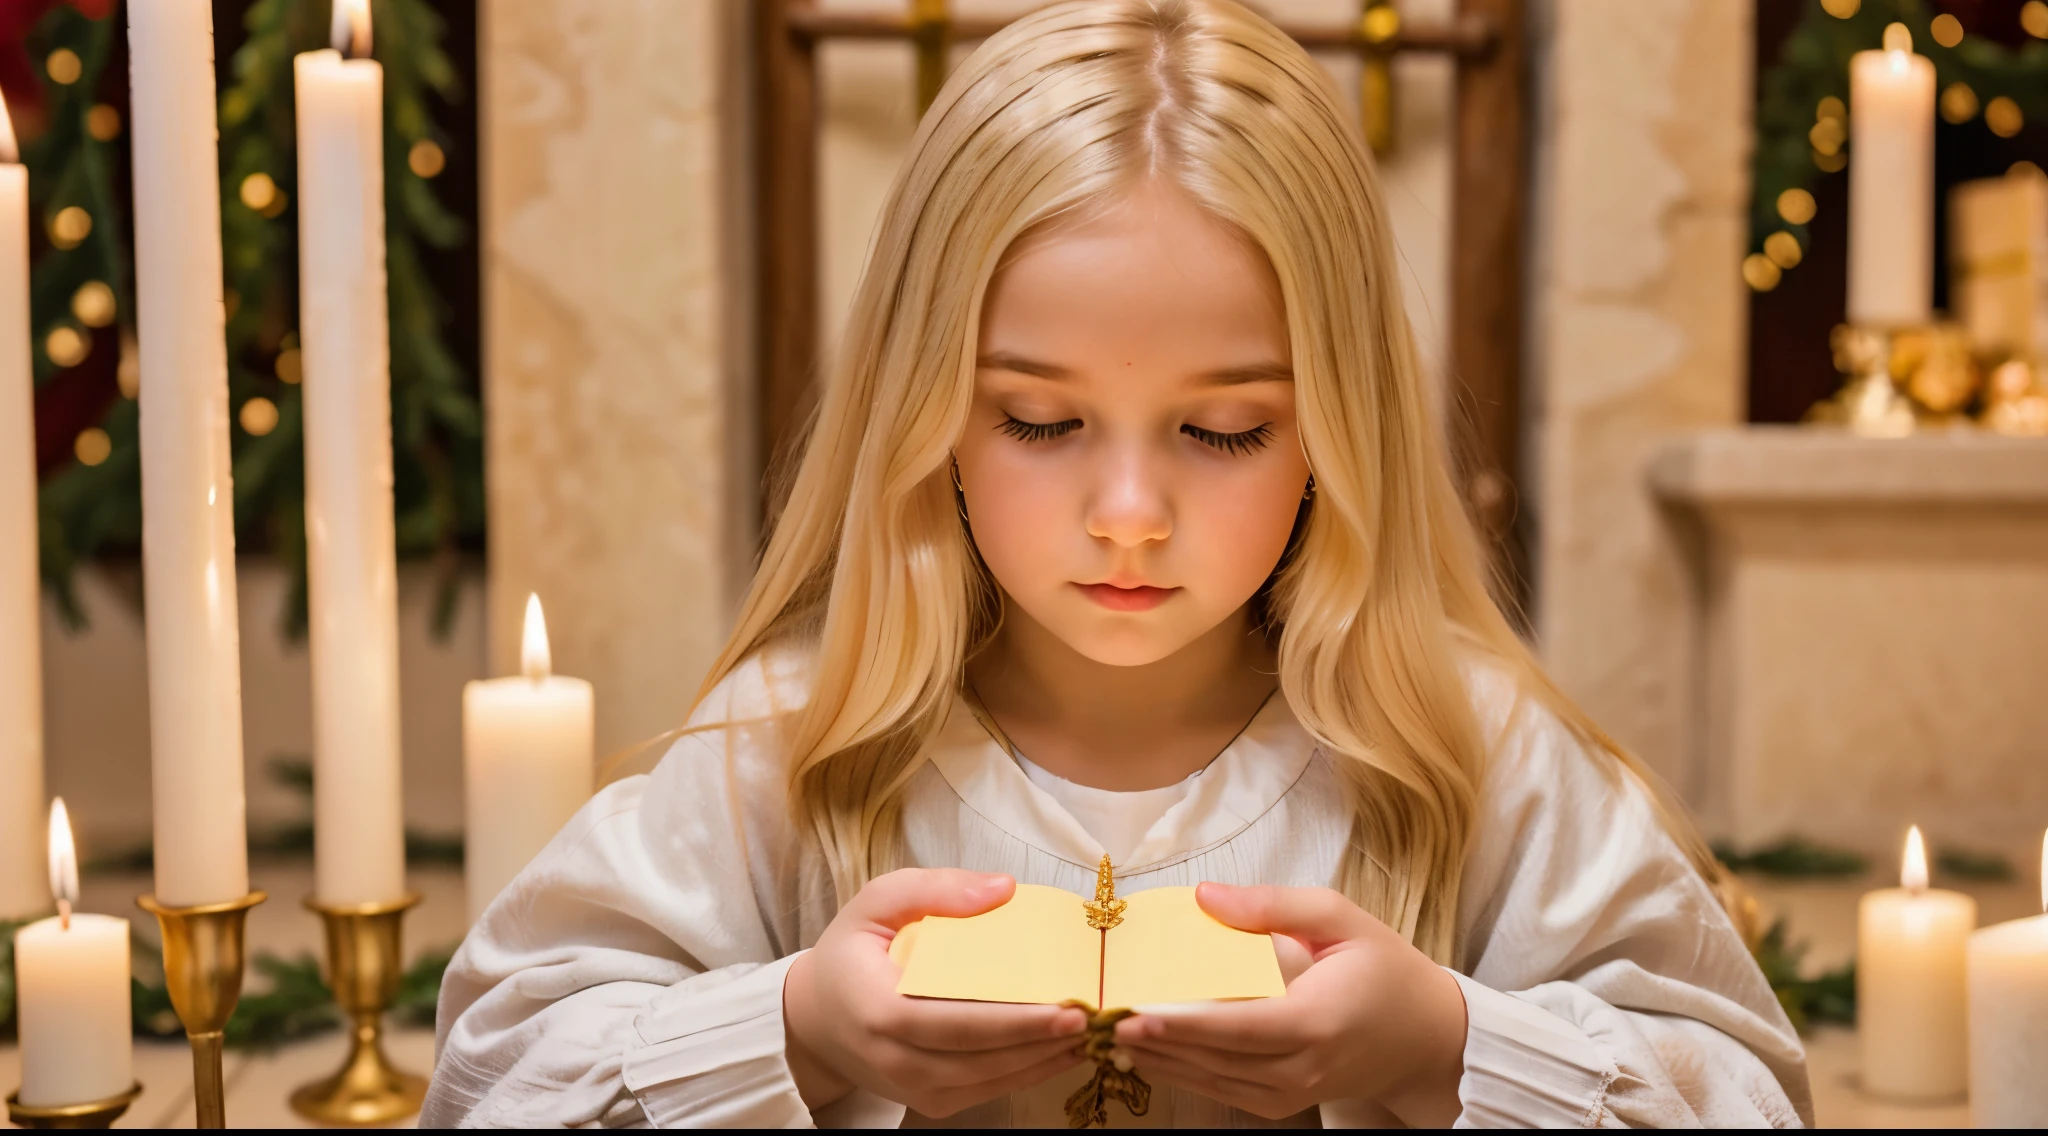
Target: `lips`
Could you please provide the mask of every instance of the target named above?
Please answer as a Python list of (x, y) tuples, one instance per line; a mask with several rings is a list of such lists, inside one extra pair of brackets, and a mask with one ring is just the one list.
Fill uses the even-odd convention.
[(1106, 583), (1075, 585), (1092, 601), (1109, 610), (1123, 612), (1138, 612), (1150, 610), (1162, 604), (1180, 589), (1147, 586), (1121, 587)]

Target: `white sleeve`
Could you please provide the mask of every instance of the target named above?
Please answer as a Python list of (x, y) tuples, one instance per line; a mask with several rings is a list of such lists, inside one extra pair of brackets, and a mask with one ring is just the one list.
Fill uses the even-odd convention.
[(1605, 757), (1591, 754), (1553, 715), (1525, 702), (1503, 731), (1482, 803), (1479, 837), (1467, 867), (1460, 912), (1465, 973), (1458, 975), (1469, 1013), (1459, 1126), (1708, 1127), (1804, 1127), (1812, 1118), (1802, 1047), (1763, 976), (1710, 888), (1663, 827), (1643, 786)]
[(629, 778), (601, 790), (489, 907), (447, 968), (438, 1009), (438, 1058), (420, 1122), (426, 1127), (804, 1127), (816, 1122), (856, 1126), (900, 1123), (903, 1108), (860, 1093), (812, 1116), (798, 1095), (785, 1058), (782, 981), (797, 950), (830, 916), (829, 894), (779, 821), (781, 801), (760, 790), (778, 771), (735, 769), (725, 761), (732, 743), (690, 734), (676, 744), (652, 775)]

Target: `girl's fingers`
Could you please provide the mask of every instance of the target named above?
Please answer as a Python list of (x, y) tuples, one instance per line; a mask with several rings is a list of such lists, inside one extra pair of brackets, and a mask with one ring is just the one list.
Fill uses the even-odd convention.
[(1046, 1062), (1075, 1054), (1076, 1046), (1071, 1039), (1052, 1039), (1006, 1049), (967, 1054), (936, 1052), (901, 1046), (899, 1051), (907, 1067), (916, 1070), (915, 1076), (924, 1083), (949, 1088), (966, 1088), (1009, 1079)]
[(1209, 914), (1228, 925), (1242, 930), (1286, 935), (1300, 941), (1312, 951), (1372, 934), (1377, 921), (1342, 894), (1330, 888), (1263, 886), (1243, 887), (1206, 882), (1197, 885), (1197, 903)]
[(1084, 1013), (1070, 1007), (1000, 1004), (902, 997), (881, 1025), (881, 1032), (912, 1047), (939, 1052), (972, 1052), (996, 1050), (1039, 1042), (1049, 1038), (1065, 1039), (1069, 1045), (1085, 1030), (1086, 1020)]
[(946, 1088), (937, 1094), (940, 1111), (925, 1113), (934, 1117), (941, 1117), (1004, 1095), (1033, 1087), (1080, 1063), (1083, 1059), (1070, 1049), (1003, 1076), (958, 1087)]
[(1235, 1077), (1220, 1075), (1157, 1052), (1132, 1050), (1134, 1069), (1154, 1083), (1173, 1085), (1216, 1100), (1228, 1106), (1271, 1118), (1287, 1115), (1291, 1110), (1281, 1110), (1279, 1099), (1272, 1088)]
[(1200, 1070), (1205, 1076), (1221, 1076), (1270, 1087), (1287, 1086), (1301, 1081), (1314, 1060), (1313, 1054), (1303, 1051), (1280, 1055), (1249, 1054), (1206, 1047), (1165, 1042), (1147, 1042), (1139, 1044), (1125, 1043), (1122, 1048), (1140, 1063), (1153, 1058), (1172, 1060), (1177, 1066)]
[(1117, 1041), (1128, 1044), (1163, 1042), (1205, 1046), (1241, 1054), (1277, 1055), (1295, 1052), (1305, 1045), (1304, 1017), (1306, 1012), (1301, 1002), (1292, 997), (1210, 1005), (1160, 1007), (1119, 1022), (1116, 1028)]

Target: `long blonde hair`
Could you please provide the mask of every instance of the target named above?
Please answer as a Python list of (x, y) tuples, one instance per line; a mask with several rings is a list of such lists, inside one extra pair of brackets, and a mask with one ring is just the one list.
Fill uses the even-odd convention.
[[(841, 900), (901, 859), (900, 797), (960, 689), (965, 659), (996, 630), (1002, 604), (956, 511), (947, 458), (969, 412), (982, 299), (1004, 253), (1021, 234), (1087, 207), (1146, 177), (1167, 178), (1263, 249), (1280, 281), (1291, 337), (1301, 433), (1318, 492), (1270, 596), (1283, 692), (1296, 716), (1342, 771), (1356, 815), (1354, 841), (1335, 885), (1439, 961), (1452, 961), (1461, 866), (1470, 842), (1487, 751), (1461, 662), (1477, 654), (1509, 669), (1528, 693), (1623, 766), (1642, 773), (1545, 679), (1489, 592), (1482, 550), (1457, 494), (1400, 298), (1390, 224), (1371, 163), (1321, 69), (1292, 39), (1232, 0), (1069, 0), (1025, 16), (991, 38), (953, 74), (924, 120), (887, 204), (801, 461), (732, 635), (699, 698), (751, 656), (774, 644), (799, 643), (810, 657), (810, 698), (789, 724), (791, 790), (798, 817), (826, 854)], [(1711, 863), (1681, 820), (1669, 823), (1703, 867)]]

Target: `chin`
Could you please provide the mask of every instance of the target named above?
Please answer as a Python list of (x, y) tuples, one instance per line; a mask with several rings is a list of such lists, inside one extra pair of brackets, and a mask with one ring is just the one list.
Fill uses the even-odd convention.
[(1112, 628), (1102, 627), (1100, 619), (1090, 619), (1056, 632), (1069, 648), (1092, 661), (1108, 666), (1133, 667), (1149, 665), (1171, 656), (1197, 637), (1178, 633), (1173, 628), (1131, 626), (1141, 621), (1124, 617), (1125, 626)]

